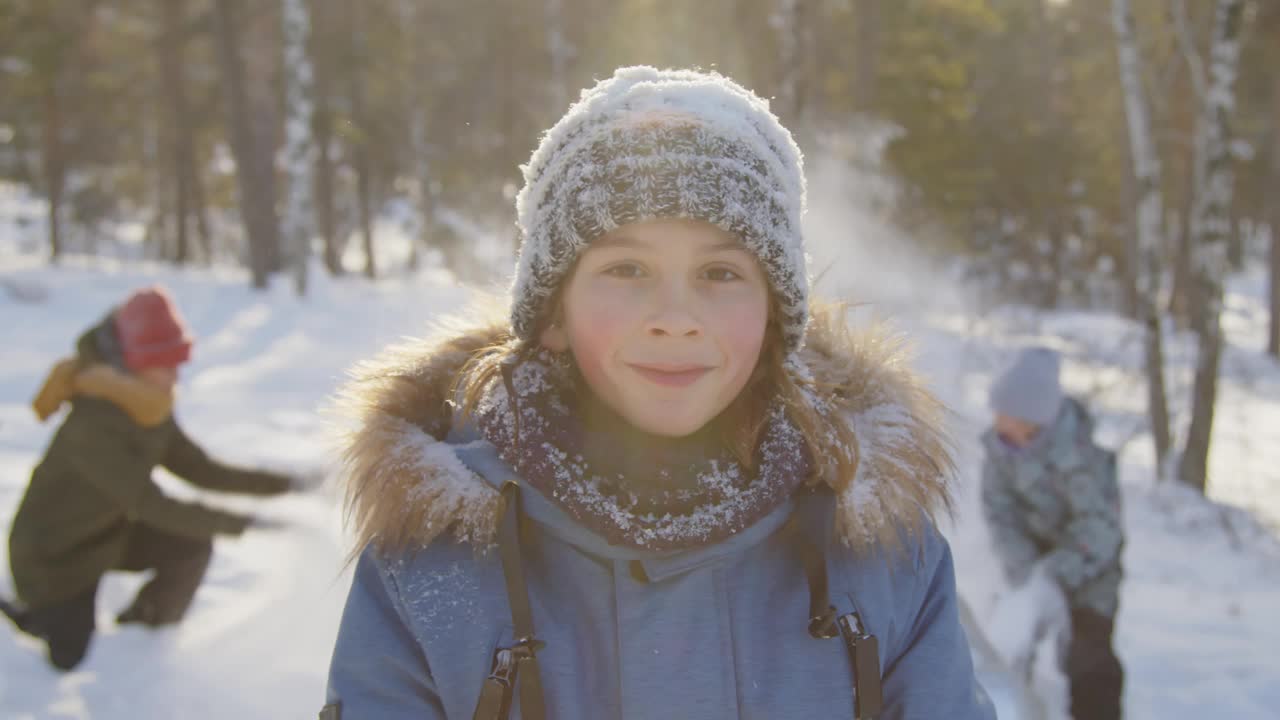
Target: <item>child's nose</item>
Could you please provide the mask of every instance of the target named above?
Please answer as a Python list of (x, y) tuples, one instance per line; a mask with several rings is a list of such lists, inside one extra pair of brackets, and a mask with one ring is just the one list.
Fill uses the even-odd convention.
[(662, 283), (653, 297), (654, 305), (647, 327), (649, 334), (656, 336), (697, 336), (701, 331), (701, 324), (690, 306), (691, 297), (690, 289), (677, 282)]
[(693, 316), (686, 312), (678, 311), (668, 311), (655, 316), (648, 324), (648, 333), (655, 336), (685, 336), (692, 337), (700, 334), (700, 325)]

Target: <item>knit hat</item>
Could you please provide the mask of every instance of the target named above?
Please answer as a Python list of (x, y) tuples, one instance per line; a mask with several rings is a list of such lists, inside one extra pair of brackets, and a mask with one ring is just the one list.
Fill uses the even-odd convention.
[(788, 352), (801, 347), (808, 318), (808, 279), (801, 227), (806, 193), (801, 154), (790, 133), (770, 111), (767, 102), (724, 76), (693, 71), (673, 71), (641, 66), (618, 69), (611, 78), (583, 91), (578, 102), (546, 133), (523, 171), (525, 182), (515, 201), (521, 244), (513, 291), (511, 322), (516, 336), (532, 341), (550, 310), (546, 305), (586, 245), (622, 225), (654, 219), (690, 219), (706, 221), (738, 237), (761, 263), (781, 308), (780, 323)]
[(123, 353), (125, 366), (135, 372), (150, 367), (176, 367), (189, 360), (193, 340), (172, 298), (162, 287), (157, 286), (136, 291), (114, 312), (113, 319), (115, 328)]
[(1048, 348), (1038, 347), (1023, 350), (1017, 357), (1011, 367), (995, 381), (990, 391), (990, 408), (997, 413), (1021, 419), (1039, 426), (1051, 425), (1059, 413), (1064, 397), (1059, 378), (1061, 361), (1058, 353)]

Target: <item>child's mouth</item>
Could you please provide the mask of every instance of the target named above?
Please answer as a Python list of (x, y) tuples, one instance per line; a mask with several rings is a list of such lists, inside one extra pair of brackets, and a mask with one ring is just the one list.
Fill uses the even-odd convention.
[(703, 366), (675, 366), (628, 364), (635, 372), (653, 383), (670, 387), (684, 387), (690, 385), (709, 373), (712, 368)]

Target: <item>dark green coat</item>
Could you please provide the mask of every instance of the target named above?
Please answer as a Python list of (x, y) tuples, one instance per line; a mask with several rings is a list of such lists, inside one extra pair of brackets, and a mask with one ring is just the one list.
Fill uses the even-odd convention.
[(241, 533), (249, 522), (248, 517), (166, 497), (150, 476), (157, 464), (194, 484), (214, 490), (260, 494), (280, 493), (288, 488), (288, 480), (271, 474), (232, 468), (213, 461), (189, 439), (172, 418), (154, 427), (139, 426), (119, 407), (108, 400), (79, 396), (72, 399), (72, 408), (36, 469), (15, 517), (10, 534), (10, 562), (17, 593), (28, 607), (38, 607), (74, 596), (92, 585), (104, 573), (120, 564), (131, 530), (137, 522), (174, 535), (198, 538)]

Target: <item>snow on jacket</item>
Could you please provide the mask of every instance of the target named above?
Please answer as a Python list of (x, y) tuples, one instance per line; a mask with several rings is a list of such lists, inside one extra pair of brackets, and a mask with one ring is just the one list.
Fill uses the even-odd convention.
[[(612, 546), (532, 488), (520, 487), (525, 526), (520, 547), (537, 633), (546, 646), (537, 652), (548, 718), (584, 719), (852, 718), (856, 690), (849, 653), (840, 639), (816, 639), (809, 634), (809, 590), (801, 560), (783, 527), (793, 515), (807, 538), (824, 552), (832, 603), (840, 614), (855, 612), (878, 642), (885, 719), (993, 720), (994, 713), (974, 674), (968, 642), (960, 625), (952, 555), (928, 513), (947, 505), (945, 444), (933, 429), (939, 408), (911, 376), (890, 342), (881, 337), (851, 338), (832, 317), (815, 318), (803, 357), (814, 377), (854, 389), (839, 399), (860, 443), (859, 471), (843, 489), (824, 487), (798, 494), (762, 520), (721, 542), (684, 551), (659, 553)], [(382, 539), (411, 541), (411, 550), (386, 552), (375, 542), (360, 556), (332, 658), (327, 696), (330, 718), (471, 718), (496, 650), (515, 640), (499, 553), (486, 551), (501, 511), (498, 488), (518, 480), (490, 446), (465, 427), (454, 428), (448, 406), (453, 376), (472, 350), (501, 339), (502, 331), (492, 326), (412, 348), (370, 368), (348, 396), (359, 423), (348, 450), (354, 482), (376, 486), (354, 510), (378, 520)], [(901, 540), (896, 550), (882, 541), (887, 533)]]

